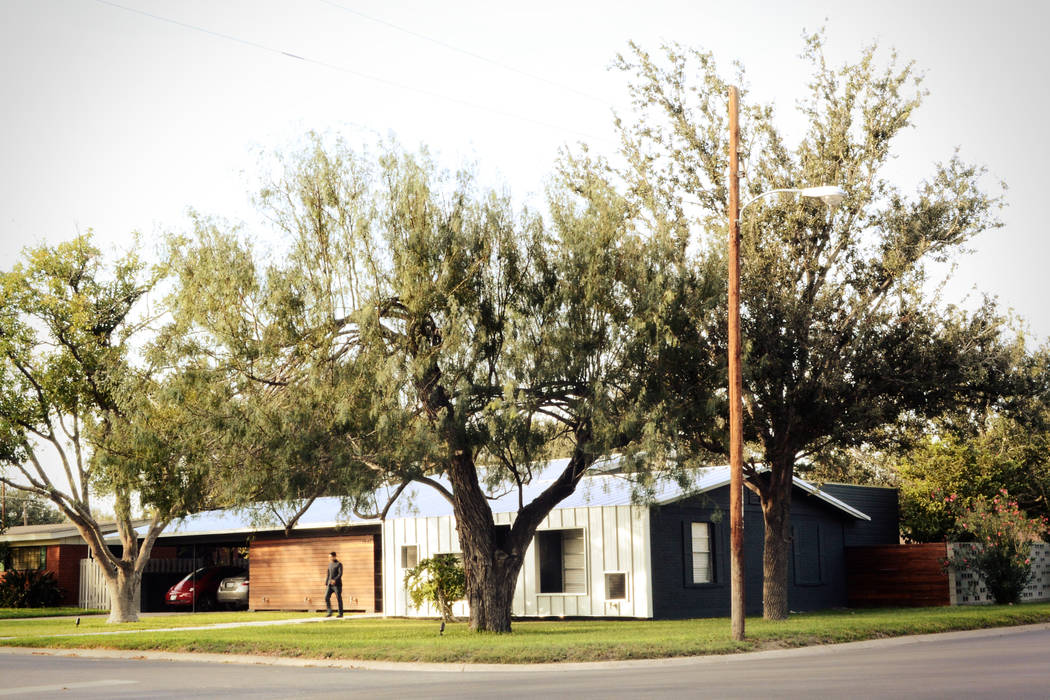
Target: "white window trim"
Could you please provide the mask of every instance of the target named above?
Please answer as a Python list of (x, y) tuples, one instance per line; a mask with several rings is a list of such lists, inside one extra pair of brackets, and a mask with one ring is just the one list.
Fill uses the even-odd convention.
[[(545, 596), (560, 597), (578, 597), (590, 595), (590, 574), (591, 568), (590, 563), (589, 532), (587, 527), (582, 526), (574, 527), (550, 527), (536, 530), (533, 537), (535, 572), (535, 597)], [(540, 592), (540, 564), (538, 543), (535, 538), (540, 532), (568, 531), (577, 530), (582, 531), (584, 562), (584, 590), (580, 592)]]

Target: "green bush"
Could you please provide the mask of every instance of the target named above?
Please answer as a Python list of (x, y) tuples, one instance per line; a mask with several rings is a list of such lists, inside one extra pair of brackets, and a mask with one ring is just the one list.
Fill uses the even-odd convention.
[(438, 554), (431, 558), (423, 560), (415, 567), (407, 571), (405, 577), (406, 588), (415, 607), (420, 608), (425, 603), (432, 603), (440, 612), (444, 622), (453, 622), (452, 603), (465, 597), (465, 573), (459, 558), (454, 554)]
[(62, 592), (53, 573), (45, 571), (27, 570), (6, 571), (0, 583), (0, 607), (16, 608), (49, 607), (56, 605), (62, 599)]

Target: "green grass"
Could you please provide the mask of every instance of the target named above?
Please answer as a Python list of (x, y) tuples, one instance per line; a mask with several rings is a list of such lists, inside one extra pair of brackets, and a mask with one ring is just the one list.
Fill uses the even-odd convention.
[[(1050, 602), (1010, 606), (998, 606), (836, 611), (794, 615), (785, 622), (774, 623), (755, 618), (747, 620), (747, 642), (732, 642), (727, 618), (674, 621), (518, 621), (511, 635), (476, 634), (469, 632), (465, 623), (451, 624), (439, 638), (435, 621), (395, 619), (347, 619), (316, 624), (161, 632), (104, 636), (59, 637), (53, 635), (114, 629), (95, 618), (83, 621), (80, 630), (74, 630), (65, 620), (60, 628), (48, 627), (46, 620), (0, 623), (0, 636), (15, 637), (0, 640), (0, 644), (10, 646), (152, 650), (274, 655), (291, 657), (473, 663), (523, 663), (633, 659), (730, 653), (749, 650), (793, 647), (907, 635), (1050, 621)], [(303, 613), (218, 613), (159, 617), (115, 629), (152, 629), (242, 620), (247, 621), (301, 617)]]
[(107, 614), (107, 611), (103, 610), (88, 609), (76, 607), (51, 607), (47, 608), (0, 608), (0, 620), (34, 618), (40, 618), (75, 615), (94, 615)]

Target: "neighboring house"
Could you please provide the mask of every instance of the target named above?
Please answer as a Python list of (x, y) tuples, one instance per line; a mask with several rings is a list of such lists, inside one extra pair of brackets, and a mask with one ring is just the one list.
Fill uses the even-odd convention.
[[(62, 591), (61, 603), (65, 605), (77, 605), (79, 597), (79, 573), (81, 560), (89, 556), (88, 547), (74, 525), (68, 522), (54, 524), (9, 527), (0, 537), (0, 542), (6, 542), (11, 548), (11, 559), (9, 569), (49, 571), (54, 575)], [(103, 526), (104, 533), (116, 532), (116, 525)], [(0, 572), (4, 571), (4, 563), (0, 561)]]
[[(541, 523), (518, 578), (512, 613), (520, 617), (578, 617), (672, 618), (728, 615), (729, 609), (728, 466), (697, 469), (685, 486), (664, 478), (653, 484), (644, 505), (634, 503), (632, 481), (617, 472), (615, 460), (599, 464), (561, 504)], [(159, 538), (143, 584), (143, 609), (156, 609), (169, 582), (201, 565), (235, 563), (249, 566), (251, 609), (322, 610), (327, 552), (336, 551), (344, 566), (344, 602), (347, 609), (383, 613), (390, 616), (434, 616), (437, 611), (412, 607), (404, 585), (405, 571), (431, 555), (460, 552), (451, 504), (432, 488), (415, 484), (395, 502), (385, 521), (365, 521), (340, 512), (339, 498), (318, 498), (287, 537), (278, 518), (263, 523), (235, 511), (215, 511), (193, 515), (172, 524)], [(789, 570), (789, 600), (792, 611), (846, 606), (845, 547), (854, 544), (892, 544), (897, 543), (896, 490), (831, 484), (821, 489), (796, 477), (792, 505), (793, 539)], [(756, 495), (748, 492), (744, 504), (748, 611), (761, 611), (762, 514)], [(509, 490), (490, 501), (496, 524), (510, 527), (517, 509), (518, 491)], [(536, 473), (522, 496), (528, 503), (566, 464), (558, 459)], [(465, 602), (455, 605), (455, 615), (467, 615)]]

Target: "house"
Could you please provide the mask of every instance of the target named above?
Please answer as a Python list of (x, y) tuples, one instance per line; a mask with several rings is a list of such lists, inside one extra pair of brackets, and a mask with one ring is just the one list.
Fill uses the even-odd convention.
[[(728, 466), (695, 469), (684, 484), (670, 479), (657, 479), (643, 501), (635, 497), (633, 482), (610, 460), (597, 465), (572, 495), (559, 504), (540, 525), (518, 577), (512, 612), (517, 617), (579, 617), (672, 618), (728, 615), (729, 609)], [(166, 588), (190, 571), (205, 564), (239, 564), (249, 567), (251, 609), (322, 610), (327, 552), (336, 551), (344, 564), (344, 604), (349, 609), (403, 616), (434, 616), (436, 610), (412, 607), (404, 583), (405, 572), (430, 555), (460, 552), (451, 504), (430, 486), (413, 485), (400, 496), (383, 521), (367, 520), (342, 512), (339, 498), (318, 498), (287, 536), (277, 511), (269, 519), (237, 511), (215, 511), (192, 515), (169, 526), (157, 542), (143, 582), (143, 610), (161, 609)], [(847, 605), (845, 549), (852, 544), (892, 544), (897, 542), (897, 490), (841, 485), (818, 487), (796, 477), (792, 505), (793, 538), (789, 568), (789, 601), (792, 610), (810, 610)], [(744, 503), (748, 612), (761, 611), (762, 514), (757, 497), (749, 491)], [(518, 491), (510, 489), (490, 501), (496, 525), (511, 526), (517, 509)], [(526, 502), (542, 491), (566, 464), (557, 459), (536, 472), (522, 494)], [(92, 562), (84, 560), (79, 589), (99, 591), (98, 577), (92, 578)], [(466, 616), (466, 602), (456, 604), (454, 614)]]
[[(689, 484), (661, 478), (652, 487), (651, 500), (640, 506), (632, 496), (633, 482), (607, 465), (584, 478), (575, 492), (556, 507), (540, 525), (518, 577), (512, 612), (517, 617), (579, 616), (653, 618), (720, 616), (729, 614), (729, 468), (724, 466), (694, 470)], [(789, 600), (792, 611), (846, 606), (845, 547), (852, 541), (880, 544), (897, 542), (897, 490), (841, 485), (822, 489), (796, 477), (792, 505), (793, 538), (789, 569)], [(412, 513), (402, 514), (397, 511), (383, 523), (383, 596), (388, 616), (436, 615), (436, 610), (413, 608), (404, 590), (404, 572), (417, 562), (435, 554), (459, 551), (451, 505), (433, 490), (420, 486), (411, 495)], [(761, 613), (763, 524), (758, 497), (749, 491), (744, 502), (748, 613)], [(511, 491), (490, 502), (497, 525), (511, 525), (517, 506), (518, 492)], [(560, 459), (535, 476), (523, 494), (526, 502), (544, 489), (566, 464)], [(865, 502), (881, 517), (874, 519), (850, 503)], [(453, 608), (456, 615), (467, 615), (465, 602)]]
[[(10, 548), (10, 568), (16, 570), (34, 569), (48, 571), (54, 575), (62, 591), (61, 605), (74, 605), (78, 604), (80, 561), (88, 556), (88, 547), (75, 526), (70, 521), (56, 524), (17, 526), (9, 527), (0, 537), (0, 542), (6, 542)], [(116, 532), (116, 525), (102, 525), (105, 534)], [(4, 562), (0, 562), (0, 579), (5, 568)]]

